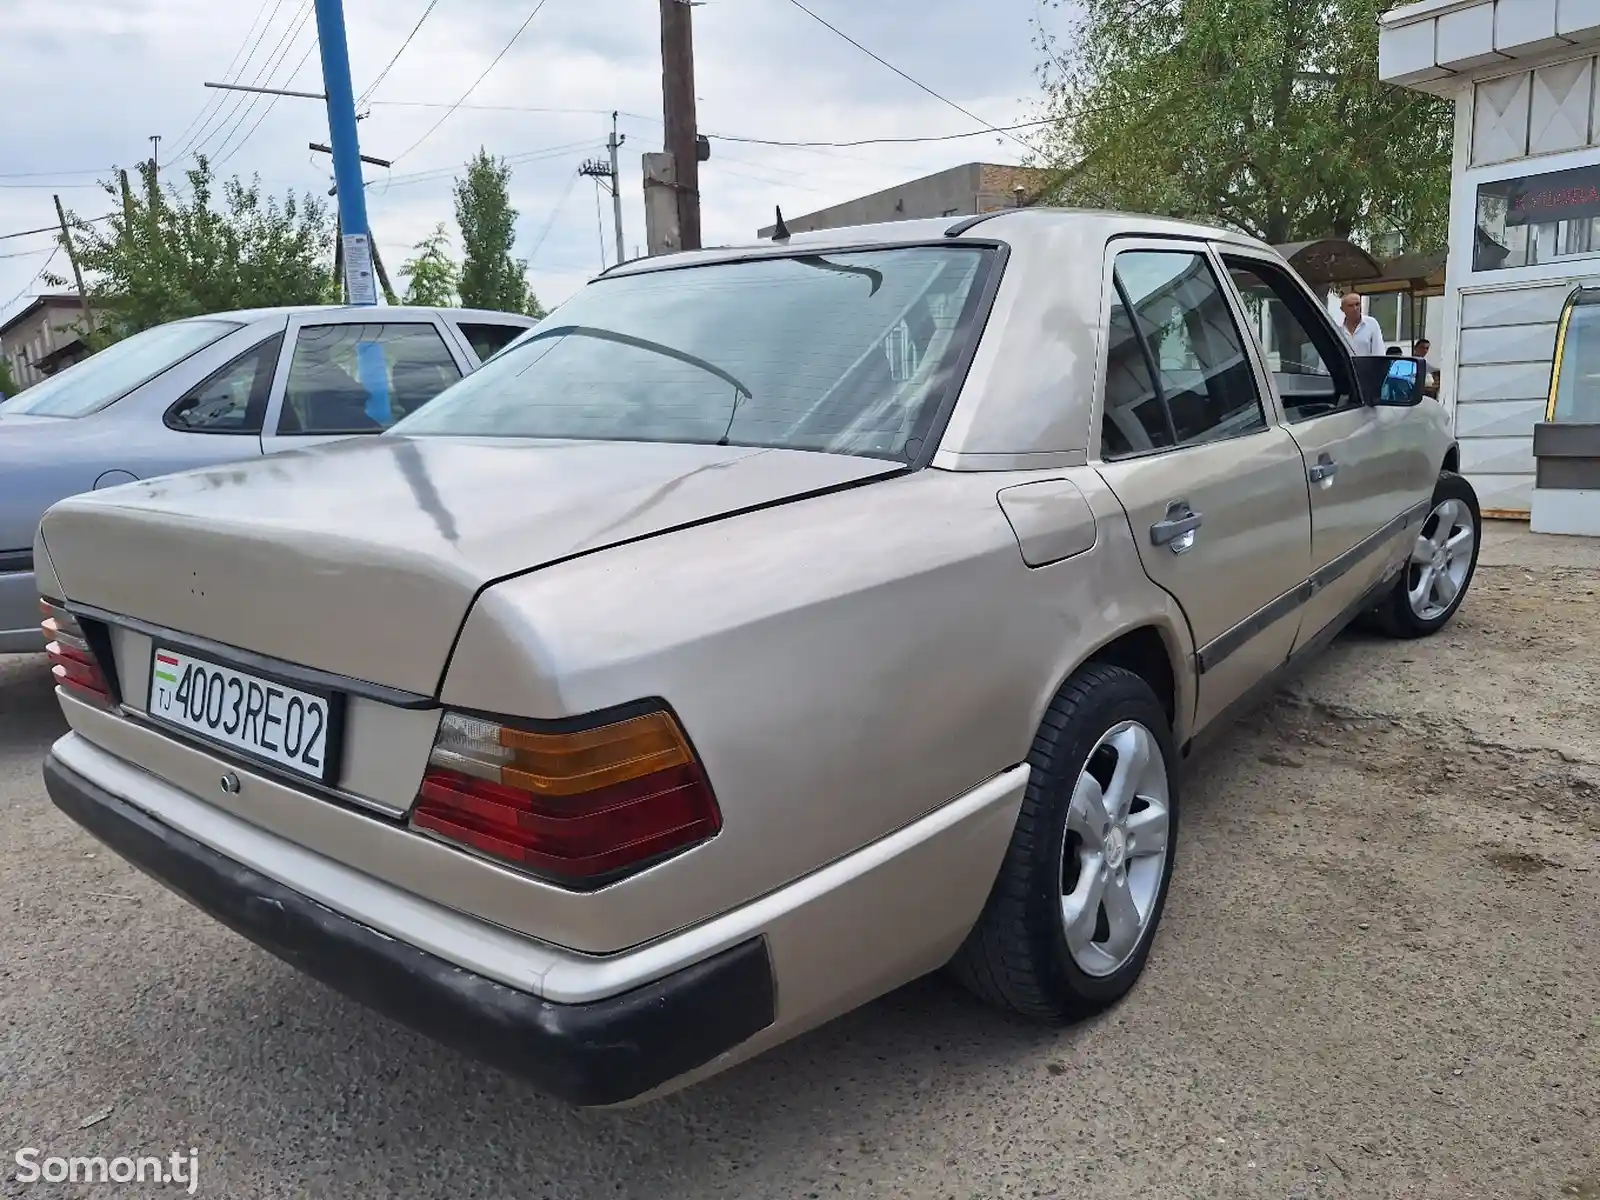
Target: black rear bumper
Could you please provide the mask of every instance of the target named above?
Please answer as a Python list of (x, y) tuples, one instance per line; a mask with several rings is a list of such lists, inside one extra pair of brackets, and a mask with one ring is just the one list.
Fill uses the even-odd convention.
[(758, 937), (632, 992), (586, 1004), (556, 1004), (475, 974), (360, 924), (170, 828), (64, 766), (53, 755), (43, 764), (46, 786), (55, 805), (124, 858), (229, 927), (306, 973), (369, 1007), (445, 1044), (528, 1080), (544, 1091), (576, 1105), (613, 1105), (636, 1097), (711, 1060), (773, 1023), (776, 992), (765, 942)]

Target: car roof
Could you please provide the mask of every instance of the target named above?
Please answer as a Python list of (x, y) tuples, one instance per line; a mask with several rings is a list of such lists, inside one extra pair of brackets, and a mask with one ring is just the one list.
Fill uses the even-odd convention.
[[(321, 313), (340, 313), (370, 310), (365, 306), (339, 305), (304, 305), (253, 308), (198, 315), (183, 320), (224, 319), (246, 323), (278, 317), (291, 317)], [(532, 325), (536, 319), (521, 314), (490, 310), (463, 308), (441, 308), (403, 305), (393, 306), (378, 306), (377, 311), (387, 313), (439, 314), (462, 319), (496, 321)]]
[(603, 273), (609, 277), (723, 261), (790, 254), (799, 249), (822, 252), (947, 242), (1002, 242), (1016, 246), (1066, 224), (1086, 240), (1099, 233), (1106, 238), (1141, 235), (1198, 238), (1269, 250), (1265, 243), (1236, 231), (1173, 218), (1090, 209), (1029, 207), (961, 217), (909, 220), (793, 233), (789, 239), (780, 242), (767, 240), (629, 260)]

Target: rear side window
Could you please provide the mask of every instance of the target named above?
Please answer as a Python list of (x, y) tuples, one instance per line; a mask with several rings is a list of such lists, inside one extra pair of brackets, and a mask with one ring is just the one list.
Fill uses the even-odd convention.
[(462, 376), (436, 328), (430, 323), (367, 323), (304, 326), (298, 334), (278, 426), (278, 434), (377, 433), (422, 406)]
[(1140, 250), (1118, 255), (1115, 268), (1116, 301), (1108, 345), (1113, 358), (1108, 367), (1101, 451), (1107, 459), (1227, 439), (1266, 429), (1265, 413), (1244, 340), (1206, 256), (1193, 252)]
[(148, 329), (118, 342), (38, 384), (6, 403), (5, 413), (68, 418), (77, 418), (99, 411), (185, 359), (242, 327), (236, 323), (214, 320), (182, 320)]
[(232, 361), (189, 392), (168, 411), (166, 422), (171, 428), (185, 432), (232, 434), (258, 434), (261, 430), (263, 417), (283, 337), (275, 335)]
[(459, 328), (466, 337), (480, 361), (485, 361), (527, 330), (527, 326), (493, 323), (474, 322), (460, 324)]

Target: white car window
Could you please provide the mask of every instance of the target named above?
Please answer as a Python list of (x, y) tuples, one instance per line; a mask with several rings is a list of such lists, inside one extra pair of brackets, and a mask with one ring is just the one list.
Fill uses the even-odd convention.
[(376, 433), (425, 404), (462, 376), (436, 328), (430, 322), (329, 324), (303, 327), (298, 335), (277, 432), (281, 434)]

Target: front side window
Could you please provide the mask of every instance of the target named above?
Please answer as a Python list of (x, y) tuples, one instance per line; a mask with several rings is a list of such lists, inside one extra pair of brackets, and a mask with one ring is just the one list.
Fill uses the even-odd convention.
[(231, 362), (192, 390), (173, 406), (166, 418), (169, 427), (186, 432), (237, 434), (257, 434), (261, 431), (262, 420), (282, 341), (281, 335), (275, 335)]
[(1473, 271), (1483, 271), (1536, 265), (1564, 258), (1600, 254), (1600, 167), (1589, 166), (1480, 184), (1476, 197), (1476, 223), (1473, 251)]
[(1355, 387), (1347, 378), (1346, 361), (1335, 342), (1328, 320), (1314, 311), (1314, 305), (1283, 270), (1249, 259), (1224, 256), (1225, 264), (1264, 352), (1288, 421), (1292, 423), (1338, 411), (1357, 403)]
[[(1225, 297), (1204, 254), (1190, 252), (1141, 250), (1122, 253), (1116, 258), (1115, 281), (1119, 306), (1125, 309), (1128, 336), (1145, 361), (1145, 379), (1154, 378), (1158, 407), (1152, 409), (1138, 385), (1119, 384), (1119, 394), (1112, 396), (1116, 373), (1108, 370), (1107, 412), (1102, 424), (1103, 453), (1113, 457), (1174, 444), (1183, 446), (1235, 437), (1266, 429), (1266, 420), (1250, 359)], [(1127, 379), (1133, 355), (1123, 348), (1121, 370)], [(1151, 444), (1139, 446), (1135, 424)], [(1114, 352), (1118, 334), (1114, 324), (1110, 341)]]
[(530, 333), (396, 429), (396, 433), (704, 443), (802, 449), (910, 460), (918, 455), (953, 384), (953, 372), (972, 335), (970, 318), (993, 253), (980, 247), (939, 246), (775, 257), (615, 276), (591, 284)]
[(278, 426), (279, 435), (378, 433), (419, 408), (462, 377), (436, 328), (430, 323), (350, 323), (302, 327), (297, 338)]
[(36, 385), (4, 404), (3, 413), (66, 418), (83, 417), (106, 407), (164, 371), (242, 327), (236, 323), (216, 320), (185, 320), (154, 327), (120, 341)]

